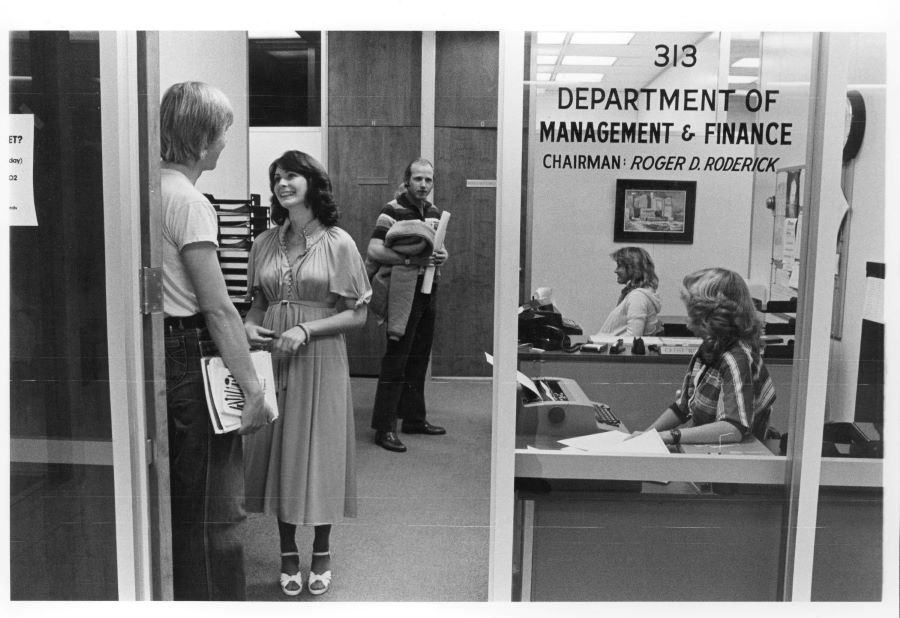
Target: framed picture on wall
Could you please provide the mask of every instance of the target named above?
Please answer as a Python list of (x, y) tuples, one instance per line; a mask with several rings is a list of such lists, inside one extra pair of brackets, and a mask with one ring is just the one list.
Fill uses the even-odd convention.
[(696, 181), (679, 181), (632, 179), (619, 179), (616, 186), (614, 242), (663, 243), (692, 244), (695, 212)]

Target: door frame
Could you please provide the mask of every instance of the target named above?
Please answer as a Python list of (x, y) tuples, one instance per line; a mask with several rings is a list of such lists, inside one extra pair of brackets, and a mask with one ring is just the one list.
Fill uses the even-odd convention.
[(101, 119), (102, 133), (107, 332), (115, 499), (118, 591), (120, 600), (171, 599), (171, 550), (168, 529), (168, 484), (167, 432), (159, 433), (159, 417), (165, 418), (164, 381), (161, 308), (155, 313), (142, 309), (145, 300), (154, 300), (144, 292), (148, 278), (142, 276), (143, 267), (161, 263), (161, 251), (156, 250), (159, 226), (154, 224), (159, 215), (158, 178), (158, 123), (149, 119), (158, 117), (158, 58), (155, 35), (135, 32), (100, 32)]
[[(164, 316), (160, 284), (156, 291), (158, 295), (155, 305), (143, 307), (143, 343), (145, 395), (145, 422), (150, 453), (149, 470), (149, 503), (151, 560), (153, 600), (174, 600), (171, 533), (171, 511), (169, 482), (168, 421), (165, 385)], [(159, 105), (160, 101), (159, 32), (137, 32), (138, 49), (139, 129), (141, 263), (142, 271), (160, 275), (163, 261), (163, 218), (160, 190), (160, 136)]]

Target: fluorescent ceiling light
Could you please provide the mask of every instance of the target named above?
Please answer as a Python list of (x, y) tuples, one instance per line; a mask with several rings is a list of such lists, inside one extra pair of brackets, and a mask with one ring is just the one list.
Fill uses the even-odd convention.
[(760, 68), (760, 58), (756, 57), (747, 57), (739, 60), (730, 65), (734, 68)]
[(740, 84), (746, 84), (753, 83), (757, 81), (757, 76), (747, 76), (729, 75), (728, 78), (729, 83)]
[(307, 54), (307, 50), (270, 50), (266, 52), (270, 55), (280, 59), (290, 59), (299, 58)]
[(599, 45), (626, 45), (634, 38), (634, 33), (623, 32), (619, 33), (615, 32), (603, 33), (577, 32), (572, 35), (570, 42), (572, 44)]
[(537, 55), (537, 64), (555, 64), (558, 56), (554, 55)]
[(274, 39), (297, 38), (301, 38), (299, 34), (295, 31), (248, 31), (248, 38), (253, 39)]
[(597, 73), (558, 73), (556, 80), (559, 81), (585, 81), (598, 82), (602, 80), (605, 74)]
[(538, 32), (537, 39), (538, 44), (560, 44), (564, 41), (566, 33), (564, 32)]
[(607, 66), (614, 64), (617, 58), (609, 56), (588, 56), (568, 55), (563, 57), (562, 65)]

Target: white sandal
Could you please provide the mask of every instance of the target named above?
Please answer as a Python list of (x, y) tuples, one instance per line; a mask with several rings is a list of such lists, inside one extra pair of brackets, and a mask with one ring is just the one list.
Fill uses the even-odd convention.
[[(302, 572), (298, 569), (297, 573), (292, 575), (282, 572), (280, 575), (280, 586), (283, 593), (288, 596), (296, 596), (301, 593), (303, 585), (303, 579)], [(282, 552), (281, 556), (299, 556), (299, 552)]]
[[(308, 589), (311, 595), (321, 595), (328, 591), (332, 578), (332, 572), (330, 569), (321, 574), (317, 574), (312, 571), (311, 567), (308, 579)], [(332, 552), (328, 551), (329, 552), (313, 552), (313, 556), (330, 556)], [(314, 587), (314, 584), (321, 584), (322, 588)]]

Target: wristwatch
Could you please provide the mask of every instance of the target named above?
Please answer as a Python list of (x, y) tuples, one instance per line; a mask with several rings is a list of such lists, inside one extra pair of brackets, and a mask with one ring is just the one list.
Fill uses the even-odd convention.
[(404, 265), (409, 266), (410, 264), (410, 260), (408, 257), (404, 259)]
[(670, 430), (670, 435), (672, 440), (672, 444), (679, 444), (681, 437), (681, 432), (679, 428), (674, 428)]

